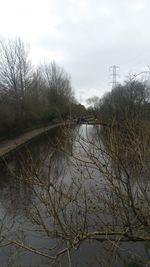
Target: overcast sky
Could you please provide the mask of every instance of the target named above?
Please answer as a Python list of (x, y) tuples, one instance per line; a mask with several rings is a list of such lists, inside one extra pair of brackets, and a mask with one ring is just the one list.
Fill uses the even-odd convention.
[(107, 91), (111, 89), (109, 67), (115, 64), (120, 66), (120, 80), (124, 80), (129, 73), (136, 73), (147, 69), (146, 66), (150, 64), (150, 0), (0, 0), (0, 34), (4, 37), (20, 37), (25, 42), (30, 44), (31, 50), (31, 56), (34, 64), (41, 63), (44, 61), (56, 60), (57, 63), (64, 67), (67, 72), (71, 74), (72, 85), (75, 91), (77, 98), (84, 103), (86, 98), (96, 95), (101, 96)]

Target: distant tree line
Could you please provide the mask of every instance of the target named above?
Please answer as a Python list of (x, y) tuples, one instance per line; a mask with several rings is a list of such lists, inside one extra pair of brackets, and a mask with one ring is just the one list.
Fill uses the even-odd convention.
[(92, 112), (97, 116), (98, 116), (101, 121), (105, 123), (111, 124), (113, 119), (120, 124), (127, 120), (150, 120), (150, 85), (148, 81), (140, 81), (132, 79), (126, 80), (124, 84), (120, 84), (113, 89), (109, 92), (105, 94), (102, 98), (94, 97), (88, 99), (89, 109)]
[[(89, 110), (99, 119), (101, 126), (100, 137), (101, 137), (108, 151), (112, 153), (112, 157), (116, 156), (113, 163), (113, 169), (115, 165), (119, 169), (119, 164), (125, 167), (124, 168), (128, 174), (128, 178), (129, 176), (132, 181), (136, 171), (136, 177), (144, 179), (146, 176), (145, 171), (149, 170), (149, 157), (150, 132), (149, 128), (150, 120), (150, 85), (149, 80), (141, 81), (132, 78), (117, 86), (109, 92), (105, 94), (102, 98), (94, 97), (88, 100), (88, 102), (90, 105)], [(132, 169), (134, 173), (130, 173)]]
[(21, 132), (23, 129), (54, 121), (60, 121), (68, 118), (70, 113), (73, 116), (83, 111), (85, 112), (85, 108), (81, 105), (77, 103), (75, 99), (73, 90), (72, 90), (70, 78), (66, 71), (55, 62), (48, 63), (34, 67), (29, 59), (29, 47), (22, 42), (21, 39), (16, 39), (12, 40), (0, 40), (0, 136), (6, 136), (10, 133), (14, 133)]

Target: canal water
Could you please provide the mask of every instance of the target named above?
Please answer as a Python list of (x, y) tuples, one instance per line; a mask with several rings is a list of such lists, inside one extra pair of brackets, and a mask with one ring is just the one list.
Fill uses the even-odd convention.
[[(104, 146), (98, 135), (100, 128), (92, 125), (81, 125), (70, 129), (58, 128), (54, 129), (30, 142), (13, 154), (0, 165), (0, 262), (0, 266), (13, 266), (17, 265), (28, 266), (60, 266), (69, 267), (74, 266), (85, 267), (110, 266), (114, 267), (127, 266), (125, 267), (145, 266), (150, 257), (150, 253), (149, 244), (140, 242), (126, 242), (118, 243), (111, 241), (101, 242), (97, 240), (83, 240), (81, 243), (74, 240), (74, 245), (69, 254), (66, 248), (69, 246), (69, 241), (64, 240), (63, 233), (70, 234), (73, 238), (85, 231), (91, 231), (102, 230), (101, 222), (108, 219), (107, 211), (102, 211), (107, 214), (96, 214), (100, 207), (101, 203), (98, 203), (98, 191), (96, 191), (96, 185), (99, 189), (98, 183), (101, 182), (101, 186), (100, 190), (103, 191), (105, 186), (102, 176), (98, 170), (91, 165), (89, 155), (99, 152), (93, 151), (93, 143), (96, 147), (100, 146), (104, 150)], [(58, 253), (61, 255), (55, 260), (51, 260), (47, 257), (33, 253), (34, 248), (38, 252), (49, 255), (53, 257)], [(22, 248), (21, 244), (25, 244), (29, 249)], [(55, 207), (51, 210), (50, 208), (55, 202)], [(102, 163), (108, 160), (101, 158)], [(63, 225), (59, 224), (58, 219), (62, 221)], [(54, 202), (49, 205), (52, 197)], [(61, 218), (56, 218), (58, 213)], [(20, 245), (15, 245), (16, 240)], [(60, 253), (64, 250), (66, 253)], [(90, 206), (86, 203), (89, 202)]]

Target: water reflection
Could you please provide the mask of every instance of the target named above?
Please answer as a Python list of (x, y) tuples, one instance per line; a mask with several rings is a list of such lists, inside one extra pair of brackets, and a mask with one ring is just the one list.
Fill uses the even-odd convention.
[[(0, 184), (1, 219), (6, 212), (8, 221), (5, 225), (9, 224), (9, 220), (14, 222), (8, 235), (16, 237), (22, 242), (22, 240), (36, 248), (41, 250), (45, 253), (54, 254), (66, 247), (66, 242), (63, 241), (63, 233), (71, 233), (74, 238), (84, 231), (97, 230), (102, 230), (101, 224), (102, 220), (107, 222), (111, 220), (110, 216), (101, 204), (101, 195), (105, 186), (103, 177), (98, 170), (98, 168), (93, 168), (89, 162), (83, 164), (82, 160), (86, 158), (88, 153), (99, 157), (97, 146), (104, 148), (103, 144), (97, 133), (98, 129), (96, 127), (83, 125), (83, 126), (67, 130), (61, 129), (52, 130), (49, 134), (44, 135), (35, 140), (21, 149), (8, 160), (5, 164), (1, 165)], [(74, 246), (79, 249), (72, 249), (71, 258), (73, 266), (129, 266), (126, 258), (130, 256), (132, 261), (135, 261), (134, 256), (138, 256), (139, 264), (147, 261), (149, 257), (149, 246), (145, 251), (145, 244), (141, 243), (136, 244), (131, 242), (120, 244), (117, 248), (115, 243), (111, 242), (85, 241), (80, 245), (74, 241)], [(14, 247), (7, 247), (0, 251), (0, 257), (3, 263), (13, 262), (27, 264), (47, 264), (49, 261), (45, 258), (26, 251), (22, 254)], [(53, 266), (68, 266), (68, 258), (66, 253), (59, 257)], [(102, 186), (95, 191), (95, 187), (100, 180)], [(56, 231), (60, 238), (56, 240), (55, 235)], [(77, 158), (71, 158), (71, 154), (75, 154)], [(63, 221), (64, 225), (58, 223), (59, 219)], [(93, 144), (95, 144), (95, 150), (93, 150)], [(53, 234), (49, 232), (53, 228)], [(139, 251), (142, 253), (140, 258)], [(88, 214), (86, 210), (88, 206)], [(58, 214), (60, 218), (56, 218)], [(52, 206), (55, 202), (55, 207)], [(103, 158), (104, 162), (107, 161)], [(87, 190), (86, 196), (85, 189)]]
[[(60, 150), (66, 149), (69, 154), (70, 146), (70, 142), (66, 140), (61, 128), (52, 131), (47, 134), (40, 136), (38, 139), (34, 140), (20, 149), (15, 153), (8, 159), (3, 163), (1, 163), (0, 168), (0, 199), (2, 203), (8, 202), (7, 206), (11, 207), (12, 214), (15, 210), (22, 212), (23, 205), (25, 206), (29, 205), (32, 201), (32, 190), (28, 186), (25, 180), (19, 179), (26, 170), (30, 171), (33, 167), (38, 173), (39, 170), (43, 179), (47, 176), (50, 161), (53, 161), (53, 165), (56, 166), (55, 171), (56, 177), (60, 173), (67, 160), (67, 155)], [(57, 148), (59, 145), (59, 151)]]

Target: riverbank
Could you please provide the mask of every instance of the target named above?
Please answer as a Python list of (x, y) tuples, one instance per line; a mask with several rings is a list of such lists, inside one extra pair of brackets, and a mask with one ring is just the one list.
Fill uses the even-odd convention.
[(0, 159), (1, 159), (5, 158), (8, 154), (16, 150), (20, 147), (24, 145), (26, 143), (40, 135), (47, 132), (52, 129), (58, 127), (64, 126), (67, 124), (63, 123), (58, 123), (58, 124), (46, 126), (47, 127), (43, 127), (36, 129), (32, 130), (21, 135), (15, 138), (8, 140), (4, 140), (0, 142)]

